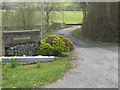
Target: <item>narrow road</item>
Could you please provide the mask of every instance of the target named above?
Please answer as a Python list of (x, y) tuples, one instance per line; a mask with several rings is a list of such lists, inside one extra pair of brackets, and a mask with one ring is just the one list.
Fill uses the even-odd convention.
[(75, 46), (75, 50), (73, 51), (75, 55), (76, 59), (77, 57), (76, 64), (77, 62), (77, 67), (69, 71), (63, 78), (64, 79), (59, 80), (55, 83), (54, 83), (46, 87), (49, 88), (118, 88), (118, 46), (112, 45), (101, 45), (93, 43), (93, 42), (81, 40), (76, 38), (71, 35), (72, 31), (73, 31), (78, 28), (80, 28), (80, 26), (73, 26), (70, 28), (62, 29), (57, 32), (53, 33), (55, 34), (59, 34), (69, 38), (74, 42)]

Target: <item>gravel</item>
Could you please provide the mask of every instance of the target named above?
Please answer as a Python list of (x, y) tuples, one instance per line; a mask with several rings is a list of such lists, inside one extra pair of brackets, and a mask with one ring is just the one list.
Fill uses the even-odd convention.
[(63, 78), (52, 84), (45, 86), (47, 88), (118, 88), (118, 46), (116, 45), (108, 45), (98, 44), (85, 40), (81, 40), (76, 38), (71, 35), (72, 31), (73, 31), (78, 28), (80, 28), (80, 26), (73, 26), (70, 28), (62, 29), (57, 32), (53, 33), (55, 34), (59, 34), (69, 38), (74, 42), (75, 46), (75, 50), (73, 51), (77, 60), (76, 59), (77, 67), (70, 70)]

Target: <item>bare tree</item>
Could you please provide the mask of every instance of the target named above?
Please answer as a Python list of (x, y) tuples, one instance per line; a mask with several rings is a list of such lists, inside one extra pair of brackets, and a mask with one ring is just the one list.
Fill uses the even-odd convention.
[[(3, 29), (7, 29), (8, 30), (13, 29), (11, 30), (16, 29), (34, 29), (36, 22), (35, 23), (36, 17), (35, 18), (36, 13), (34, 3), (26, 2), (28, 3), (24, 2), (19, 2), (13, 3), (9, 2), (11, 3), (5, 3), (3, 4), (4, 8), (3, 14), (3, 18), (2, 19), (4, 20), (2, 20), (4, 24), (3, 25)], [(8, 7), (10, 8), (7, 8)]]
[[(45, 21), (47, 25), (47, 31), (48, 31), (50, 24), (50, 20), (52, 20), (53, 12), (54, 11), (58, 8), (58, 3), (54, 2), (47, 2), (45, 3), (44, 4), (45, 16), (45, 20), (47, 21)], [(55, 14), (55, 13), (54, 12), (54, 14)]]

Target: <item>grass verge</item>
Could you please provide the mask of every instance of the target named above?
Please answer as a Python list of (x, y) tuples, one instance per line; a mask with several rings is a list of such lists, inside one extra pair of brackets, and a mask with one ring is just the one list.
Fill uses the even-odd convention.
[(73, 31), (72, 34), (74, 37), (79, 38), (83, 38), (81, 37), (83, 36), (79, 35), (80, 29), (77, 29)]
[(49, 35), (53, 35), (51, 34), (55, 31), (54, 30), (50, 30), (47, 32), (45, 32), (43, 38), (45, 38), (49, 36)]
[(3, 79), (2, 86), (4, 88), (39, 88), (47, 84), (49, 84), (56, 81), (64, 76), (64, 73), (68, 71), (71, 67), (72, 69), (72, 65), (69, 61), (71, 56), (71, 54), (67, 54), (70, 56), (63, 58), (63, 60), (56, 60), (52, 62), (43, 63), (39, 64), (41, 65), (39, 69), (37, 66), (37, 64), (27, 65), (19, 65), (15, 68), (11, 68), (10, 65), (10, 63), (6, 64), (2, 66), (2, 75)]
[(118, 45), (118, 43), (111, 43), (98, 41), (93, 40), (86, 38), (83, 37), (81, 33), (81, 29), (80, 28), (75, 30), (72, 32), (72, 34), (73, 36), (79, 39), (85, 40), (96, 43), (96, 44), (100, 44), (111, 45)]

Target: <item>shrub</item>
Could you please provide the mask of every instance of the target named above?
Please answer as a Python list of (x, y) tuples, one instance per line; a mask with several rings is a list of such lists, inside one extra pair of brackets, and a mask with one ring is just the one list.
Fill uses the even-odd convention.
[(69, 47), (70, 50), (74, 50), (74, 46), (73, 42), (69, 39), (62, 36), (59, 36), (65, 43), (66, 46)]
[(74, 49), (74, 45), (72, 41), (71, 40), (60, 35), (51, 35), (47, 38), (46, 39), (47, 43), (52, 44), (53, 39), (56, 38), (60, 38), (70, 50), (73, 50)]
[(54, 48), (53, 53), (55, 55), (61, 55), (62, 51), (63, 52), (69, 51), (69, 49), (62, 40), (58, 37), (56, 38), (52, 41), (53, 50)]
[(53, 52), (53, 48), (50, 44), (43, 41), (42, 41), (40, 46), (37, 52), (36, 51), (37, 56), (38, 54), (45, 55), (52, 55), (53, 54), (52, 50)]
[(65, 43), (60, 37), (61, 36), (55, 35), (50, 35), (50, 36), (46, 38), (43, 40), (42, 41), (38, 51), (37, 50), (37, 54), (45, 55), (49, 55), (50, 57), (50, 55), (59, 56), (63, 53), (61, 52), (66, 52), (70, 50), (69, 47), (67, 47)]

